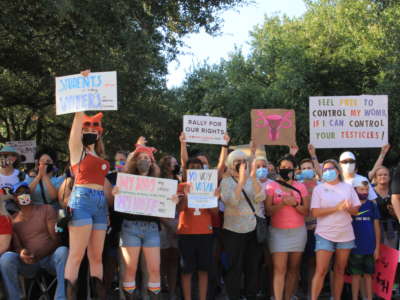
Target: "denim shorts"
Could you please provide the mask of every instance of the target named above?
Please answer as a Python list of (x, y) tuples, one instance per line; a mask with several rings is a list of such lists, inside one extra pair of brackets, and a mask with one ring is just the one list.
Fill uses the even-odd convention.
[(70, 223), (71, 226), (82, 226), (92, 224), (94, 230), (106, 230), (108, 222), (107, 218), (108, 214), (108, 208), (106, 199), (103, 191), (93, 189), (84, 187), (75, 186), (72, 191), (68, 206), (72, 209), (72, 217)]
[(328, 251), (335, 252), (336, 249), (350, 249), (355, 248), (355, 242), (354, 240), (346, 242), (334, 242), (326, 239), (317, 234), (315, 234), (316, 242), (315, 251), (324, 250)]
[(143, 247), (147, 248), (156, 247), (160, 247), (160, 236), (158, 224), (154, 222), (142, 221), (136, 221), (124, 220), (122, 226), (120, 237), (120, 247)]

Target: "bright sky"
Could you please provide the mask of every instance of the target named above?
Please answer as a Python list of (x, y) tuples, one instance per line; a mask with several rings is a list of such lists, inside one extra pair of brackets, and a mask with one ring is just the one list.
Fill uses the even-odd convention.
[(178, 56), (177, 60), (171, 63), (168, 68), (169, 74), (167, 77), (167, 83), (168, 87), (179, 86), (183, 81), (186, 74), (190, 71), (192, 67), (206, 60), (210, 63), (218, 63), (221, 58), (227, 58), (230, 52), (234, 50), (235, 46), (241, 48), (245, 54), (249, 52), (249, 33), (255, 25), (262, 24), (265, 15), (285, 14), (291, 17), (302, 15), (306, 10), (303, 0), (255, 0), (254, 4), (244, 7), (240, 7), (236, 9), (227, 11), (220, 16), (224, 20), (221, 31), (221, 35), (213, 37), (203, 32), (187, 36), (183, 42), (188, 46), (181, 49), (185, 54)]

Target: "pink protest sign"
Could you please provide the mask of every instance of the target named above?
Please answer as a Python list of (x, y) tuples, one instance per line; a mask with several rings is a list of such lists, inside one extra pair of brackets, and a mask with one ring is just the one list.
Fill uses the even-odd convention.
[(292, 146), (296, 145), (296, 129), (295, 114), (294, 110), (276, 109), (254, 109), (251, 111), (252, 133), (252, 140), (258, 145), (285, 145)]
[(373, 290), (376, 295), (386, 300), (390, 300), (392, 295), (392, 291), (396, 273), (397, 266), (399, 258), (399, 251), (395, 249), (389, 247), (381, 243), (380, 248), (380, 256), (375, 265), (375, 273), (373, 276)]
[(174, 218), (176, 206), (171, 197), (177, 192), (177, 180), (164, 179), (152, 177), (140, 176), (122, 173), (118, 173), (117, 180), (118, 193), (115, 197), (114, 204), (115, 211), (134, 214), (170, 218)]

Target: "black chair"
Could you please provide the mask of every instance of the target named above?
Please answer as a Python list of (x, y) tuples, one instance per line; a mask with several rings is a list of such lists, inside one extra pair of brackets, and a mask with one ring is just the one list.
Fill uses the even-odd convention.
[(33, 279), (27, 279), (26, 288), (26, 300), (53, 300), (57, 284), (57, 278), (44, 270), (40, 270)]

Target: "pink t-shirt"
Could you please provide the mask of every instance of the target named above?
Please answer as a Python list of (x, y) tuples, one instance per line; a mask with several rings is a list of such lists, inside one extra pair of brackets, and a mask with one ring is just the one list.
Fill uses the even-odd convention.
[[(335, 242), (346, 242), (354, 240), (355, 238), (352, 225), (352, 216), (347, 212), (341, 211), (317, 218), (317, 224), (315, 233), (328, 240)], [(361, 204), (357, 194), (352, 186), (341, 181), (340, 183), (333, 185), (326, 183), (321, 184), (315, 187), (312, 196), (311, 205), (311, 209), (316, 208), (327, 208), (336, 206), (340, 202), (344, 200), (348, 200), (352, 206), (360, 206)]]
[[(271, 218), (271, 225), (276, 228), (287, 229), (300, 227), (304, 225), (304, 216), (298, 212), (296, 208), (289, 206), (284, 206), (274, 214)], [(272, 197), (273, 204), (278, 204), (283, 201), (283, 196), (294, 196), (296, 200), (300, 205), (301, 201), (301, 197), (297, 191), (282, 187), (280, 184), (274, 181), (270, 181), (267, 185), (266, 190), (266, 195)], [(309, 195), (306, 188), (302, 183), (293, 180), (292, 185), (300, 191), (303, 198)]]

